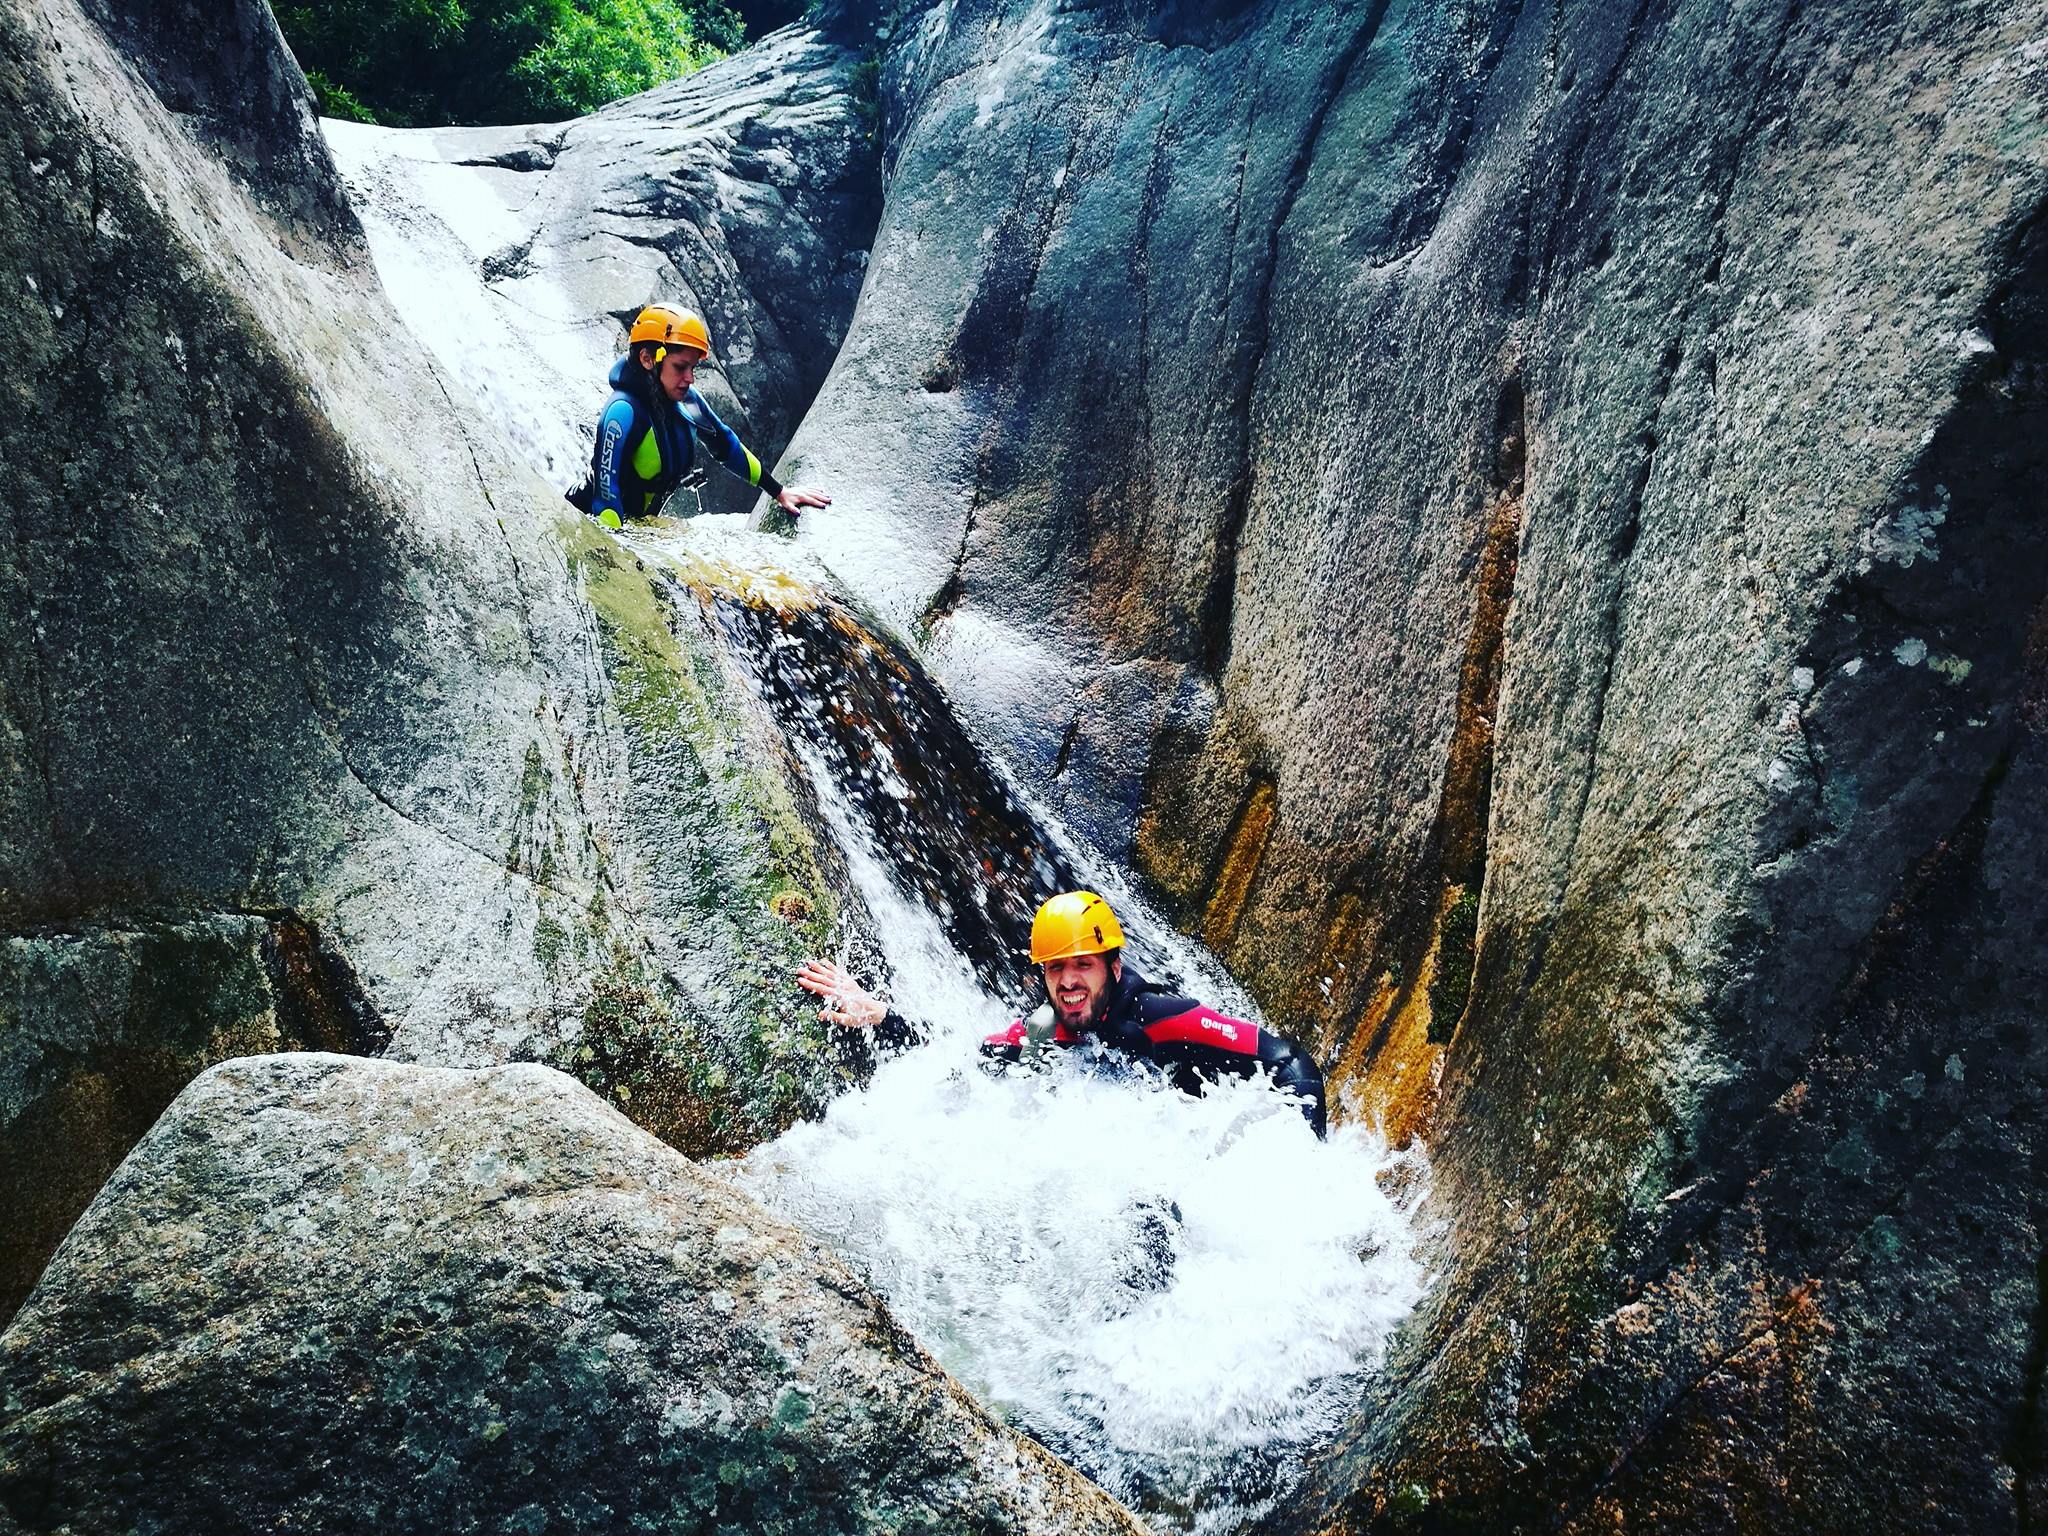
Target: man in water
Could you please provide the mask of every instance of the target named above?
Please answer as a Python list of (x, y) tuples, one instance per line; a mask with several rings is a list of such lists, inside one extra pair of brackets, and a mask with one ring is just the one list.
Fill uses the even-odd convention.
[[(1041, 969), (1049, 1002), (1031, 1016), (983, 1040), (983, 1056), (1012, 1063), (1047, 1040), (1063, 1048), (1084, 1044), (1155, 1064), (1183, 1091), (1199, 1095), (1206, 1080), (1269, 1071), (1274, 1087), (1295, 1097), (1318, 1138), (1327, 1131), (1323, 1079), (1312, 1057), (1296, 1043), (1149, 982), (1122, 960), (1123, 930), (1107, 902), (1096, 893), (1081, 891), (1056, 895), (1041, 906), (1032, 925), (1030, 957)], [(841, 1027), (872, 1029), (877, 1045), (899, 1049), (919, 1039), (915, 1026), (864, 989), (836, 962), (813, 959), (798, 969), (797, 983), (825, 1000), (818, 1017)]]
[(567, 499), (608, 528), (619, 529), (623, 521), (655, 515), (689, 472), (699, 438), (725, 469), (771, 497), (777, 506), (794, 517), (805, 508), (829, 506), (829, 497), (781, 485), (718, 417), (694, 386), (696, 369), (710, 354), (708, 327), (694, 312), (656, 303), (642, 310), (630, 330), (628, 353), (614, 364), (609, 379), (613, 394), (599, 420), (590, 476)]

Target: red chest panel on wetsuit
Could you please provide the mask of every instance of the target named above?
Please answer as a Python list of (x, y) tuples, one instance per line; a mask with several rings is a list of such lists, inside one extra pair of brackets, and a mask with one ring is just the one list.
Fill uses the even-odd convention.
[[(1016, 1020), (1008, 1029), (987, 1035), (982, 1042), (984, 1047), (1021, 1047), (1028, 1039), (1028, 1029), (1023, 1020)], [(1053, 1038), (1057, 1044), (1068, 1047), (1079, 1042), (1080, 1036), (1069, 1031), (1063, 1023), (1055, 1026)]]
[(1155, 1045), (1174, 1044), (1193, 1044), (1256, 1057), (1259, 1045), (1259, 1030), (1256, 1025), (1221, 1014), (1199, 1003), (1188, 1010), (1145, 1024), (1142, 1031)]

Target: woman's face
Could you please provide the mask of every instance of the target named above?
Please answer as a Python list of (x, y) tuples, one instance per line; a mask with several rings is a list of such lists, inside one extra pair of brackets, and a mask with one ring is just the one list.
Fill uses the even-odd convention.
[(694, 382), (696, 369), (703, 355), (690, 348), (670, 349), (658, 364), (653, 365), (658, 389), (663, 396), (673, 402), (680, 403)]

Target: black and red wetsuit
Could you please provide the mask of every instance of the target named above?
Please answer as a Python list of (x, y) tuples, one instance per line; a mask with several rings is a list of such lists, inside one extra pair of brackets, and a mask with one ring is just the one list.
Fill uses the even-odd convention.
[[(1062, 1048), (1091, 1043), (1158, 1066), (1182, 1090), (1199, 1096), (1204, 1083), (1225, 1074), (1247, 1078), (1262, 1070), (1270, 1072), (1274, 1086), (1295, 1096), (1318, 1138), (1326, 1134), (1324, 1080), (1313, 1058), (1296, 1043), (1251, 1023), (1221, 1014), (1196, 1001), (1146, 980), (1127, 963), (1111, 983), (1097, 1023), (1080, 1033), (1057, 1025), (1053, 1038)], [(1022, 1020), (982, 1041), (982, 1055), (1001, 1061), (1018, 1061), (1028, 1034)], [(917, 1036), (907, 1022), (892, 1012), (876, 1030), (877, 1044), (907, 1045)]]

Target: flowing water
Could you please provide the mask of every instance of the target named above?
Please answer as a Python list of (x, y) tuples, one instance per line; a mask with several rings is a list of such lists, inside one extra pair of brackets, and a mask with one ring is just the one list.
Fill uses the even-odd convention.
[[(883, 949), (877, 983), (930, 1032), (924, 1044), (733, 1170), (737, 1181), (863, 1268), (901, 1322), (992, 1408), (1103, 1483), (1162, 1529), (1219, 1534), (1248, 1524), (1335, 1431), (1421, 1285), (1407, 1214), (1386, 1190), (1420, 1191), (1424, 1172), (1354, 1126), (1316, 1143), (1299, 1116), (1256, 1083), (1226, 1083), (1196, 1100), (1139, 1078), (1104, 1078), (1071, 1059), (993, 1079), (974, 1066), (978, 1038), (1038, 1001), (1020, 951), (1036, 901), (1054, 890), (1087, 884), (1108, 894), (1125, 921), (1138, 967), (1231, 1013), (1250, 1016), (1251, 1004), (1212, 960), (1152, 916), (1100, 862), (1066, 836), (966, 733), (914, 658), (828, 592), (835, 583), (793, 543), (746, 534), (736, 519), (704, 518), (683, 531), (635, 530), (626, 542), (674, 575), (676, 598), (706, 603), (786, 733), (877, 926)], [(493, 253), (530, 243), (532, 180), (471, 165), (468, 138), (326, 124), (386, 286), (402, 315), (536, 467), (562, 487), (581, 475), (616, 336), (608, 317), (574, 300), (544, 271), (486, 284)], [(860, 522), (836, 517), (805, 533), (892, 609), (916, 610), (888, 559), (860, 547)], [(1007, 678), (977, 669), (977, 687), (1035, 688), (1030, 658), (1010, 658)]]
[(633, 541), (698, 583), (781, 721), (881, 935), (885, 973), (871, 978), (928, 1037), (812, 1122), (759, 1149), (733, 1171), (738, 1183), (861, 1267), (898, 1319), (986, 1404), (1092, 1476), (1162, 1529), (1225, 1533), (1252, 1520), (1298, 1475), (1303, 1457), (1335, 1432), (1421, 1286), (1406, 1210), (1387, 1190), (1421, 1188), (1423, 1170), (1359, 1127), (1339, 1127), (1326, 1145), (1261, 1082), (1224, 1082), (1195, 1100), (1142, 1073), (1106, 1073), (1078, 1053), (993, 1076), (978, 1065), (978, 1040), (1038, 1001), (1017, 951), (1037, 898), (1078, 884), (1112, 888), (1140, 968), (1237, 1012), (1249, 1005), (1208, 958), (1172, 932), (1035, 809), (967, 735), (914, 661), (805, 579), (773, 570), (789, 548), (698, 523), (680, 550), (664, 536)]

